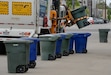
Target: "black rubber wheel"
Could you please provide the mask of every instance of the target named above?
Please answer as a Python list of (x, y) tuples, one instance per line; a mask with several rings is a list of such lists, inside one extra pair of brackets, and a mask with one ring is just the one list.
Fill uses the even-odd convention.
[(67, 56), (69, 56), (69, 53), (67, 51)]
[(68, 53), (70, 54), (74, 54), (74, 50), (72, 50)]
[(57, 58), (61, 58), (62, 56), (62, 54), (57, 54), (56, 56)]
[(63, 54), (63, 56), (68, 56), (70, 54), (68, 52), (64, 51)]
[(89, 51), (85, 50), (84, 49), (83, 53), (87, 53)]
[(36, 64), (35, 60), (34, 62), (33, 60), (31, 63), (30, 61), (29, 68), (35, 68)]
[(48, 60), (55, 60), (57, 58), (55, 57), (50, 54), (49, 53)]
[(23, 73), (27, 70), (26, 69), (24, 65), (19, 65), (18, 67), (17, 65), (16, 72), (17, 73)]
[(57, 56), (56, 58), (56, 54), (54, 60), (56, 60)]
[(27, 72), (29, 68), (28, 65), (25, 65), (25, 72)]

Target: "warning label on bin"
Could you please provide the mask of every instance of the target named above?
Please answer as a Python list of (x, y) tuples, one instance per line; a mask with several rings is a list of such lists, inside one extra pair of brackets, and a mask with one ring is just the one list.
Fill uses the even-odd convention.
[(25, 15), (30, 16), (32, 13), (32, 6), (31, 2), (12, 2), (12, 14), (15, 15)]
[(7, 15), (8, 15), (9, 12), (8, 9), (9, 6), (7, 1), (0, 1), (0, 14)]

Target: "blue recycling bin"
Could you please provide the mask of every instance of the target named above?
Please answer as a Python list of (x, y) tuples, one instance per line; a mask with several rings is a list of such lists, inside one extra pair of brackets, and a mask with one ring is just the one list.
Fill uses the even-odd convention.
[(73, 50), (74, 43), (75, 37), (74, 39), (75, 35), (74, 34), (76, 33), (72, 33), (74, 35), (70, 38), (69, 42), (70, 41), (69, 45), (70, 43), (69, 48), (69, 54), (74, 54), (74, 48)]
[(56, 56), (57, 58), (61, 58), (62, 57), (61, 50), (62, 41), (65, 37), (65, 35), (61, 34), (55, 34), (60, 36), (60, 37), (56, 42)]
[(75, 52), (78, 53), (87, 53), (87, 48), (86, 50), (87, 44), (87, 38), (92, 34), (90, 33), (76, 33), (74, 34), (75, 44)]
[(36, 62), (35, 62), (37, 59), (37, 50), (38, 46), (37, 48), (38, 45), (37, 45), (39, 41), (39, 39), (37, 38), (27, 38), (23, 37), (25, 38), (20, 38), (26, 40), (31, 40), (32, 42), (30, 45), (30, 62), (28, 66), (30, 68), (35, 68), (36, 64)]

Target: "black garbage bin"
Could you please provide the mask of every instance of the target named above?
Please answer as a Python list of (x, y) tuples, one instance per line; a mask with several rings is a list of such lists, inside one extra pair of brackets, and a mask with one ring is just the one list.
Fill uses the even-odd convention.
[(55, 49), (56, 51), (56, 42), (59, 37), (59, 36), (51, 34), (44, 34), (46, 35), (41, 35), (39, 36), (40, 42), (40, 47), (41, 59), (44, 60), (55, 60), (56, 58)]
[(29, 57), (29, 53), (30, 45), (31, 41), (25, 40), (21, 40), (17, 39), (19, 40), (8, 40), (4, 41), (6, 49), (7, 54), (8, 68), (8, 72), (11, 73), (23, 73), (28, 71)]
[(87, 20), (87, 16), (85, 11), (87, 7), (85, 6), (83, 6), (79, 8), (72, 11), (71, 13), (73, 17), (76, 21), (76, 23), (78, 27), (78, 28), (82, 28), (89, 25), (89, 24)]
[(73, 34), (71, 33), (60, 33), (60, 35), (63, 35), (65, 37), (62, 41), (61, 50), (61, 54), (64, 56), (68, 56), (69, 55), (69, 51), (70, 39), (71, 38)]
[(108, 31), (109, 33), (110, 29), (99, 29), (99, 37), (100, 43), (107, 43), (108, 41)]

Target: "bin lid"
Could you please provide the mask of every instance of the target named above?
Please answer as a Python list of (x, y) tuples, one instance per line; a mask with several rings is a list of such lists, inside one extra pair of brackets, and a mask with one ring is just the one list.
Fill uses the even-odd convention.
[(45, 35), (41, 35), (39, 36), (40, 40), (45, 40), (50, 41), (48, 40), (52, 41), (55, 41), (59, 38), (61, 37), (54, 34), (43, 34)]
[(111, 30), (109, 29), (99, 29), (100, 32), (109, 32)]
[(74, 37), (87, 37), (91, 35), (91, 33), (73, 33), (74, 35)]
[(4, 43), (32, 43), (32, 41), (28, 40), (15, 39), (13, 40), (5, 40)]
[(26, 37), (23, 37), (19, 39), (23, 39), (35, 41), (40, 41), (39, 38), (32, 37), (30, 38)]
[(61, 35), (65, 37), (65, 39), (68, 39), (72, 37), (74, 35), (71, 33), (58, 33)]
[(58, 35), (61, 35), (62, 40), (63, 39), (67, 36), (60, 34)]
[(86, 6), (82, 6), (82, 7), (75, 9), (71, 12), (73, 15), (79, 13), (80, 11), (84, 11), (87, 7)]
[(38, 36), (41, 38), (45, 38), (44, 37), (46, 38), (53, 37), (55, 36), (52, 34), (46, 34)]
[(64, 39), (65, 37), (65, 35), (63, 35), (56, 33), (58, 34), (54, 34), (60, 38), (58, 39)]

